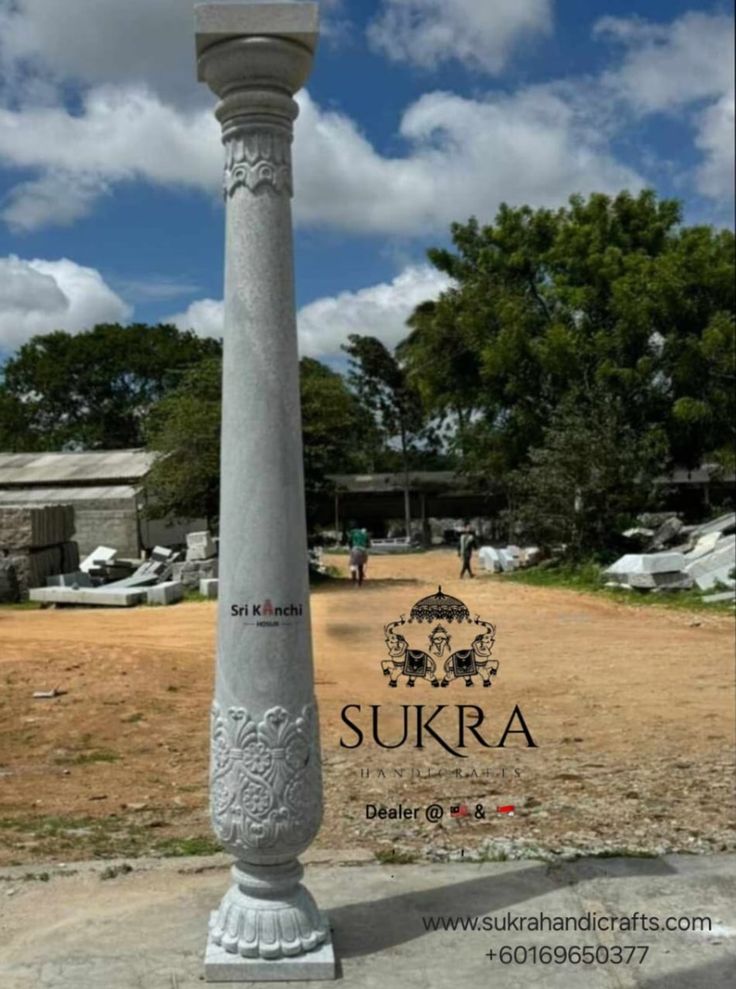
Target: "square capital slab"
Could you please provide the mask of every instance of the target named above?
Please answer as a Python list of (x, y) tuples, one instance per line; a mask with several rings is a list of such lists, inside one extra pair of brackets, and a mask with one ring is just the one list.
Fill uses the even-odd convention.
[(292, 3), (211, 3), (195, 5), (196, 37), (196, 57), (212, 46), (234, 38), (251, 36), (284, 38), (298, 43), (314, 53), (318, 39), (319, 16), (317, 3), (311, 2)]

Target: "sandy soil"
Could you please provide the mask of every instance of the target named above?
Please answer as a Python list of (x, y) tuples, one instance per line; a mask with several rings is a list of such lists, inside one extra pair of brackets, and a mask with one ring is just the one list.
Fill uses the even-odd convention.
[[(368, 583), (359, 591), (343, 580), (315, 589), (312, 595), (316, 679), (322, 727), (326, 801), (325, 822), (316, 847), (341, 848), (358, 845), (387, 856), (433, 857), (447, 850), (497, 846), (607, 851), (724, 850), (736, 848), (732, 796), (734, 737), (734, 622), (729, 616), (633, 607), (564, 590), (534, 588), (487, 577), (460, 583), (456, 556), (446, 550), (421, 555), (370, 558)], [(213, 674), (215, 603), (188, 603), (165, 609), (28, 611), (0, 609), (0, 864), (206, 850), (211, 840), (207, 817), (208, 716)], [(386, 657), (382, 628), (439, 585), (498, 626), (494, 654), (501, 664), (492, 690), (456, 681), (443, 691), (423, 681), (389, 690), (379, 664)], [(356, 740), (339, 716), (346, 704), (363, 705), (355, 719), (370, 730), (369, 705), (381, 705), (380, 737), (388, 743), (401, 737), (403, 705), (449, 706), (434, 723), (452, 740), (456, 704), (477, 704), (485, 709), (484, 737), (495, 747), (517, 703), (537, 746), (528, 749), (523, 735), (510, 735), (504, 748), (470, 746), (461, 760), (433, 745), (385, 750), (368, 741), (355, 750), (339, 746)], [(366, 820), (366, 803), (413, 807), (439, 802), (446, 811), (443, 822)], [(410, 645), (426, 647), (427, 625), (410, 627)], [(449, 820), (449, 806), (464, 801), (472, 812), (467, 819)], [(67, 693), (52, 700), (33, 700), (33, 691), (57, 687)], [(453, 649), (468, 645), (471, 636), (456, 629)], [(515, 804), (514, 817), (497, 814), (498, 805)], [(327, 559), (346, 572), (345, 556)]]

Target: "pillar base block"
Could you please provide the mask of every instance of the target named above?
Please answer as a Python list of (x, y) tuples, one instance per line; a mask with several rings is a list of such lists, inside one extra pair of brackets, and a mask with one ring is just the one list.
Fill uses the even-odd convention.
[[(231, 953), (213, 942), (211, 931), (208, 937), (204, 963), (205, 981), (210, 982), (260, 982), (332, 980), (336, 978), (336, 963), (327, 915), (320, 912), (322, 924), (327, 933), (324, 941), (313, 950), (298, 955), (272, 959), (244, 957), (238, 953)], [(217, 911), (213, 911), (210, 920), (210, 929), (217, 920)]]

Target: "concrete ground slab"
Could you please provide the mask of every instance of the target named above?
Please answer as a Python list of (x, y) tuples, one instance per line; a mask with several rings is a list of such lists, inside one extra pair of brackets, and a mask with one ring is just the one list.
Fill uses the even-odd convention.
[(154, 585), (145, 590), (146, 599), (149, 604), (164, 605), (169, 605), (180, 602), (183, 598), (184, 592), (183, 584), (179, 581), (168, 581)]
[[(461, 986), (604, 989), (724, 989), (731, 986), (736, 963), (736, 856), (669, 856), (659, 859), (590, 859), (553, 864), (530, 861), (474, 864), (309, 866), (304, 880), (322, 908), (330, 914), (339, 982), (290, 982), (291, 986), (341, 985), (365, 989), (438, 989)], [(132, 859), (133, 872), (102, 881), (104, 863), (68, 866), (66, 877), (52, 874), (46, 882), (21, 879), (18, 869), (0, 872), (0, 985), (5, 989), (197, 989), (204, 985), (203, 959), (209, 914), (228, 884), (228, 871), (219, 855), (209, 867), (204, 860), (169, 859), (146, 867)], [(712, 931), (548, 932), (482, 930), (484, 917), (501, 926), (510, 918), (538, 916), (542, 912), (549, 918), (645, 914), (650, 918), (706, 916), (712, 921)], [(530, 950), (544, 945), (606, 949), (649, 946), (644, 963), (543, 964), (530, 961)], [(426, 930), (428, 917), (476, 918), (477, 930)], [(526, 963), (502, 963), (497, 956), (502, 946), (528, 953)], [(249, 983), (266, 989), (274, 983)]]
[(199, 593), (204, 596), (210, 599), (216, 599), (218, 595), (219, 579), (217, 578), (201, 578), (199, 584)]
[(145, 590), (137, 590), (117, 585), (107, 585), (100, 587), (81, 587), (77, 589), (70, 587), (48, 587), (31, 589), (29, 593), (30, 600), (45, 604), (72, 604), (88, 606), (129, 607), (143, 603), (146, 596)]

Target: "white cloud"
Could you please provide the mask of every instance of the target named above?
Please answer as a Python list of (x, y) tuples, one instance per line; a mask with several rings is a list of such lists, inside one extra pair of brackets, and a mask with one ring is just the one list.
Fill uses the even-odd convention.
[(20, 183), (12, 189), (8, 196), (8, 202), (0, 211), (0, 216), (13, 232), (28, 232), (53, 225), (69, 225), (90, 213), (98, 200), (109, 188), (105, 179), (95, 176), (76, 175), (61, 171), (46, 173), (34, 180)]
[[(636, 114), (686, 109), (693, 114), (694, 141), (705, 157), (693, 178), (699, 191), (714, 198), (728, 195), (732, 170), (730, 60), (725, 18), (692, 13), (668, 25), (650, 25), (641, 21), (606, 18), (597, 23), (597, 32), (625, 47), (619, 68), (606, 73), (599, 84), (592, 80), (523, 87), (511, 94), (495, 93), (468, 98), (446, 92), (428, 92), (406, 108), (397, 126), (404, 154), (382, 155), (347, 114), (321, 109), (305, 91), (298, 96), (301, 108), (295, 136), (296, 222), (362, 234), (424, 236), (445, 230), (450, 222), (475, 214), (490, 220), (502, 201), (543, 206), (562, 205), (572, 192), (637, 190), (645, 180), (615, 157), (608, 142)], [(14, 230), (34, 230), (44, 224), (69, 223), (93, 210), (96, 200), (118, 183), (135, 179), (217, 193), (222, 162), (219, 129), (209, 107), (175, 106), (144, 85), (97, 85), (87, 90), (76, 113), (57, 103), (0, 110), (0, 162), (37, 173), (11, 190), (0, 215)]]
[(149, 90), (140, 87), (124, 88), (105, 86), (89, 90), (84, 97), (80, 111), (74, 114), (61, 105), (15, 109), (0, 109), (0, 161), (17, 168), (40, 170), (39, 177), (14, 187), (0, 215), (15, 230), (34, 230), (40, 227), (68, 223), (88, 214), (113, 184), (140, 178), (160, 185), (191, 186), (216, 192), (222, 161), (219, 127), (210, 110), (179, 110), (167, 104)]
[(191, 303), (186, 310), (164, 317), (160, 322), (173, 324), (183, 331), (192, 330), (200, 337), (208, 337), (219, 338), (223, 337), (224, 319), (224, 307), (222, 301), (205, 298)]
[[(383, 157), (345, 114), (322, 110), (305, 92), (299, 95), (301, 110), (295, 138), (296, 221), (362, 233), (415, 235), (445, 229), (451, 221), (476, 213), (490, 218), (501, 201), (559, 205), (574, 191), (618, 191), (622, 186), (639, 187), (643, 181), (632, 171), (618, 163), (570, 102), (548, 87), (529, 87), (511, 96), (497, 95), (475, 100), (440, 92), (425, 95), (407, 109), (398, 127), (408, 149), (404, 157)], [(4, 217), (17, 227), (34, 228), (42, 222), (65, 222), (91, 208), (95, 197), (115, 183), (137, 178), (164, 185), (185, 186), (216, 193), (223, 158), (217, 123), (209, 110), (178, 110), (145, 89), (105, 87), (89, 90), (78, 115), (58, 106), (19, 110), (0, 110), (0, 159), (14, 166), (41, 170), (40, 179), (15, 189)], [(55, 197), (47, 192), (63, 182), (73, 194)]]
[(339, 356), (341, 344), (346, 343), (350, 333), (374, 336), (392, 348), (409, 333), (405, 322), (418, 304), (435, 298), (451, 284), (448, 277), (427, 265), (409, 266), (389, 283), (381, 283), (354, 292), (346, 291), (335, 296), (318, 299), (301, 308), (297, 318), (301, 353), (308, 356), (323, 358)]
[(698, 188), (704, 195), (729, 201), (734, 197), (734, 140), (735, 106), (734, 95), (730, 94), (722, 97), (719, 101), (711, 106), (701, 115), (696, 144), (705, 154), (705, 159), (702, 165), (697, 169), (696, 178)]
[(572, 192), (617, 192), (624, 187), (635, 189), (643, 186), (643, 179), (613, 158), (597, 130), (564, 98), (549, 87), (529, 87), (509, 96), (497, 94), (471, 100), (444, 91), (427, 94), (408, 107), (400, 122), (400, 133), (410, 149), (404, 157), (382, 157), (349, 117), (322, 110), (305, 94), (301, 96), (301, 122), (295, 147), (297, 218), (302, 222), (358, 232), (418, 235), (445, 229), (454, 220), (464, 220), (473, 213), (490, 220), (502, 201), (547, 206), (563, 204)]
[(705, 154), (702, 162), (695, 170), (695, 184), (699, 192), (712, 198), (727, 202), (733, 199), (734, 173), (734, 74), (733, 19), (727, 15), (690, 12), (668, 24), (652, 24), (642, 20), (606, 17), (597, 22), (596, 33), (624, 46), (625, 53), (620, 67), (603, 74), (602, 85), (639, 114), (664, 113), (687, 115), (695, 131), (694, 144)]
[(535, 34), (548, 34), (552, 25), (552, 0), (445, 0), (384, 0), (383, 8), (368, 28), (368, 39), (373, 47), (395, 61), (407, 62), (429, 69), (442, 62), (456, 59), (475, 69), (496, 74), (504, 68), (512, 52), (521, 41)]
[(12, 255), (0, 259), (0, 349), (14, 350), (34, 335), (59, 330), (75, 333), (101, 322), (124, 322), (132, 315), (131, 309), (105, 282), (97, 270), (79, 265), (65, 258), (54, 261), (36, 259), (27, 261)]
[(620, 44), (626, 49), (620, 66), (603, 74), (604, 83), (626, 99), (636, 109), (643, 113), (672, 110), (701, 99), (714, 98), (732, 90), (734, 74), (733, 19), (727, 16), (690, 12), (668, 24), (652, 24), (637, 18), (631, 19), (604, 17), (596, 23), (595, 34)]
[(74, 0), (72, 5), (56, 0), (19, 0), (0, 17), (0, 50), (7, 70), (29, 60), (42, 71), (61, 79), (72, 78), (89, 84), (144, 82), (175, 99), (191, 98), (198, 93), (195, 76), (193, 0)]
[(167, 301), (184, 296), (191, 296), (199, 291), (200, 287), (197, 283), (187, 280), (181, 276), (175, 276), (148, 274), (141, 278), (110, 278), (111, 286), (121, 294), (131, 303)]
[(92, 175), (114, 181), (140, 177), (163, 183), (201, 184), (205, 179), (216, 175), (222, 160), (218, 125), (210, 110), (179, 111), (145, 88), (104, 86), (89, 90), (85, 95), (80, 112), (74, 114), (60, 106), (27, 108), (16, 110), (0, 109), (0, 156), (15, 166), (61, 170), (69, 177), (76, 176), (88, 181)]
[[(8, 6), (5, 12), (0, 11), (0, 59), (7, 74), (29, 60), (43, 72), (50, 73), (60, 80), (71, 78), (90, 85), (139, 83), (152, 87), (165, 98), (181, 106), (209, 101), (207, 90), (196, 81), (194, 0), (17, 0), (0, 0)], [(330, 36), (332, 23), (330, 11), (338, 11), (340, 0), (322, 0), (323, 34)]]
[[(424, 301), (435, 298), (450, 285), (450, 278), (427, 265), (415, 265), (408, 267), (392, 280), (355, 291), (345, 291), (333, 297), (324, 297), (302, 307), (297, 314), (299, 348), (302, 355), (325, 359), (341, 357), (340, 347), (351, 333), (376, 336), (391, 348), (407, 335), (406, 321), (417, 305)], [(167, 317), (163, 322), (171, 322), (183, 330), (193, 329), (199, 336), (222, 337), (224, 313), (222, 301), (203, 299), (192, 303), (186, 311)]]

